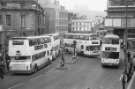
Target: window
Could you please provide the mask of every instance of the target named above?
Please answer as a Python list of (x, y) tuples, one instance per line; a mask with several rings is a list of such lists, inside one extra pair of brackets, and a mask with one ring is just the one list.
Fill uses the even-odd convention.
[(135, 41), (133, 40), (128, 40), (128, 44), (127, 42), (128, 46), (129, 51), (130, 50), (134, 50), (135, 48)]
[(119, 39), (117, 39), (107, 38), (103, 40), (103, 43), (108, 44), (119, 44)]
[(15, 60), (26, 60), (32, 58), (29, 56), (19, 56), (15, 57)]
[(11, 44), (16, 45), (24, 45), (24, 41), (13, 41), (13, 43)]
[(21, 23), (22, 27), (25, 27), (25, 15), (21, 15)]
[(6, 24), (9, 26), (11, 26), (11, 15), (6, 15)]
[(85, 48), (83, 47), (85, 46), (81, 45), (81, 49)]
[(35, 60), (37, 60), (44, 57), (46, 53), (46, 52), (47, 51), (43, 52), (33, 55), (32, 58), (33, 62)]
[(30, 46), (37, 45), (38, 44), (37, 39), (31, 39), (30, 38), (29, 43)]
[(2, 14), (1, 16), (0, 14), (0, 25), (3, 24)]
[(102, 58), (107, 58), (118, 59), (119, 57), (119, 52), (103, 52), (102, 56), (104, 57)]

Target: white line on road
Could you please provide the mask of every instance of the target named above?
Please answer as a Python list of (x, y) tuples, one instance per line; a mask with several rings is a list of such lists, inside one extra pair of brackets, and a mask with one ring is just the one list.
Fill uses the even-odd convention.
[(19, 83), (15, 85), (7, 89), (13, 89), (21, 86), (25, 84), (23, 83)]

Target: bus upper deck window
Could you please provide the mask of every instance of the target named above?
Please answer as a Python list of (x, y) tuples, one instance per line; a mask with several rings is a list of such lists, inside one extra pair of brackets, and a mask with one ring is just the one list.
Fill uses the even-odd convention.
[(117, 39), (113, 39), (112, 42), (112, 44), (119, 44), (119, 40)]
[(19, 56), (15, 57), (15, 60), (23, 60), (30, 59), (30, 56)]
[(39, 44), (38, 43), (36, 39), (31, 39), (30, 41), (29, 39), (29, 45), (31, 46)]
[(24, 45), (24, 41), (13, 41), (13, 43), (11, 44), (16, 45)]

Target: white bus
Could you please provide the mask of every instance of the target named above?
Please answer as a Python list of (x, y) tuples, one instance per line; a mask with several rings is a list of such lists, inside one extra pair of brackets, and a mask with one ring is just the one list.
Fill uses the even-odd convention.
[(84, 48), (84, 44), (88, 42), (90, 38), (90, 34), (78, 33), (65, 33), (64, 38), (64, 42), (66, 51), (71, 52), (73, 51), (73, 41), (76, 41), (77, 42), (76, 46), (77, 50), (78, 53), (82, 53)]
[(53, 34), (48, 34), (51, 38), (52, 45), (51, 43), (52, 49), (52, 55), (53, 59), (57, 59), (55, 58), (59, 55), (60, 49), (60, 37), (59, 33), (51, 33)]
[(84, 52), (83, 50), (84, 55), (91, 56), (99, 56), (100, 55), (101, 41), (97, 39), (93, 40), (91, 40), (87, 43), (84, 44)]
[(103, 39), (102, 43), (101, 52), (101, 62), (102, 66), (106, 65), (111, 66), (119, 66), (120, 62), (120, 57), (119, 59), (120, 55), (119, 57), (120, 53), (120, 40), (119, 36), (112, 34), (106, 34)]
[(36, 72), (39, 68), (43, 67), (44, 65), (52, 60), (52, 56), (51, 41), (51, 37), (46, 35), (42, 36), (37, 36), (21, 37), (14, 37), (9, 40), (9, 46), (8, 55), (10, 56), (11, 60), (10, 65), (9, 63), (9, 68), (11, 72), (16, 73), (32, 73)]

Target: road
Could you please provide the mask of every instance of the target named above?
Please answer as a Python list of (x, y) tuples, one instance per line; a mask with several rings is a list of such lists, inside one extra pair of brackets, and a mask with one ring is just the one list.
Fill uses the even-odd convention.
[(71, 55), (67, 55), (65, 56), (66, 62), (66, 64), (64, 68), (60, 68), (59, 65), (59, 61), (57, 60), (47, 67), (42, 69), (36, 73), (31, 75), (14, 75), (10, 74), (6, 75), (5, 79), (4, 80), (0, 80), (0, 89), (88, 89), (86, 88), (95, 89), (121, 89), (121, 83), (119, 79), (121, 74), (123, 70), (123, 66), (122, 64), (119, 68), (105, 67), (106, 68), (101, 67), (100, 60), (96, 58), (80, 57), (79, 56), (79, 61), (75, 64), (73, 64), (71, 59)]

